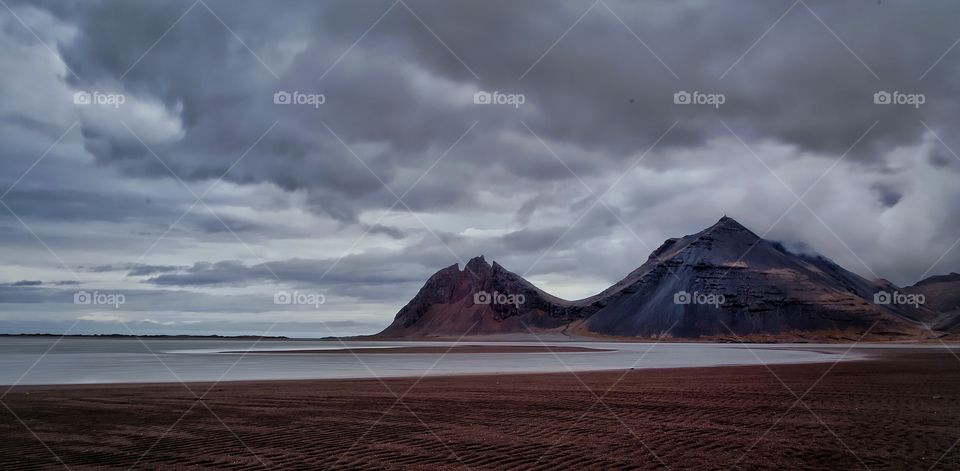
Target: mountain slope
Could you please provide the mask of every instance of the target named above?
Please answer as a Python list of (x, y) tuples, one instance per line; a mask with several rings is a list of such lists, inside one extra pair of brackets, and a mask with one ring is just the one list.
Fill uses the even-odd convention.
[(960, 330), (960, 274), (952, 273), (948, 275), (932, 276), (904, 289), (905, 293), (922, 294), (925, 298), (925, 306), (940, 314), (929, 322), (934, 328), (956, 332)]

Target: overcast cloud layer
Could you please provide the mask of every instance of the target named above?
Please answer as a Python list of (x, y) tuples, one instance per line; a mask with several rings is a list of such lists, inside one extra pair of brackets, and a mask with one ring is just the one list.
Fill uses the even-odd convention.
[[(803, 251), (820, 253), (864, 276), (909, 285), (929, 275), (960, 271), (960, 156), (960, 79), (960, 5), (956, 2), (795, 1), (707, 2), (418, 1), (290, 2), (202, 1), (9, 2), (0, 12), (0, 139), (0, 233), (5, 253), (0, 272), (0, 331), (287, 334), (304, 336), (374, 332), (384, 326), (433, 271), (483, 254), (552, 293), (571, 299), (596, 294), (641, 264), (664, 239), (697, 232), (726, 214), (766, 237)], [(80, 291), (125, 295), (120, 305), (73, 304)], [(323, 305), (276, 305), (276, 292), (323, 295)], [(475, 104), (477, 91), (523, 95), (522, 105)], [(675, 103), (675, 93), (724, 94), (720, 106)], [(877, 92), (923, 97), (922, 105), (874, 103)], [(323, 104), (283, 104), (284, 92), (323, 96)], [(84, 103), (77, 96), (123, 96), (120, 105)]]

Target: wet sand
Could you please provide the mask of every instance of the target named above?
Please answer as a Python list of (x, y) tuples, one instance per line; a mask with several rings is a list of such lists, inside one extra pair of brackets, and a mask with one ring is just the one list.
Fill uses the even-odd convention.
[[(286, 381), (201, 384), (111, 385), (17, 387), (3, 398), (0, 414), (0, 469), (115, 468), (157, 469), (210, 467), (238, 469), (283, 468), (326, 469), (615, 469), (960, 469), (960, 431), (960, 360), (946, 352), (909, 350), (884, 353), (878, 360), (818, 364), (698, 368), (584, 373), (498, 376), (436, 377), (422, 379)], [(791, 390), (804, 399), (799, 404)]]

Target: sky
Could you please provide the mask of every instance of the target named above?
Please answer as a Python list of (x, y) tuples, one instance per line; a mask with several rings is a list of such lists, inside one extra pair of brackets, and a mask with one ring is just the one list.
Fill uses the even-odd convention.
[(0, 13), (0, 203), (0, 332), (287, 335), (305, 337), (373, 333), (386, 326), (433, 272), (482, 254), (555, 295), (575, 300), (600, 292), (643, 263), (665, 239), (698, 232), (725, 215), (795, 251), (822, 254), (866, 278), (884, 278), (904, 287), (928, 276), (960, 270), (960, 136), (960, 4), (954, 1), (743, 1), (525, 1), (450, 2), (437, 0), (285, 1), (4, 1)]

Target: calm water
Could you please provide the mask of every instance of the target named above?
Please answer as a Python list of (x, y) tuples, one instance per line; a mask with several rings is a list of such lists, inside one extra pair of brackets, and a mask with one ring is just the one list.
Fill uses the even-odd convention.
[[(345, 347), (450, 346), (452, 342), (347, 342), (310, 340), (292, 341), (145, 339), (64, 338), (29, 337), (25, 338), (0, 338), (0, 384), (66, 384), (281, 379), (359, 378), (490, 373), (553, 372), (617, 369), (733, 365), (819, 362), (838, 360), (847, 347), (834, 345), (749, 345), (750, 350), (743, 345), (587, 342), (546, 342), (551, 345), (580, 346), (615, 350), (610, 352), (544, 353), (416, 354), (262, 354), (261, 350), (338, 349)], [(851, 359), (864, 357), (860, 345), (842, 358)], [(500, 342), (496, 345), (541, 345), (536, 342)], [(252, 349), (248, 354), (218, 352)], [(478, 345), (484, 342), (462, 342), (461, 345)]]

